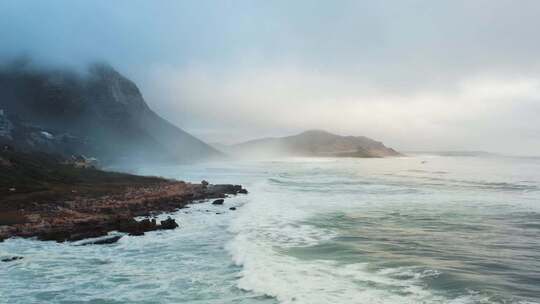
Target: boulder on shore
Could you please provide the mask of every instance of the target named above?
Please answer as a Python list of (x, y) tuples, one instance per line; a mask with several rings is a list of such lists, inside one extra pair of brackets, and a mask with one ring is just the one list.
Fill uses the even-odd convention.
[(160, 221), (160, 229), (165, 230), (169, 230), (174, 229), (180, 226), (175, 222), (175, 220), (169, 217), (166, 220)]
[(214, 205), (223, 205), (224, 201), (224, 199), (218, 199), (216, 200), (215, 200), (211, 203)]
[(165, 220), (161, 221), (158, 225), (155, 219), (149, 220), (151, 219), (144, 219), (141, 221), (137, 221), (134, 219), (128, 219), (120, 223), (118, 231), (122, 232), (129, 233), (129, 235), (134, 236), (144, 235), (145, 232), (159, 230), (170, 230), (179, 227), (175, 220), (169, 217)]

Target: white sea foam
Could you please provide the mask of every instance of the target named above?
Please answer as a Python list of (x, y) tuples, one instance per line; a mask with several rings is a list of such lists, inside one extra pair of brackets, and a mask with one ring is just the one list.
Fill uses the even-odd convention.
[[(435, 274), (426, 272), (412, 273), (413, 269), (388, 269), (378, 272), (368, 271), (366, 263), (360, 263), (340, 265), (334, 261), (299, 259), (284, 252), (290, 247), (312, 246), (335, 237), (336, 233), (329, 229), (323, 229), (300, 223), (317, 212), (317, 207), (290, 193), (286, 195), (274, 190), (267, 182), (254, 187), (249, 203), (244, 206), (230, 228), (237, 235), (227, 246), (235, 263), (243, 267), (238, 282), (238, 287), (244, 290), (275, 297), (282, 303), (304, 303), (308, 304), (347, 303), (468, 303), (467, 298), (457, 299), (452, 302), (432, 294), (420, 285), (420, 277)], [(407, 280), (391, 278), (390, 274), (405, 272), (412, 277)]]
[[(425, 282), (441, 279), (442, 271), (418, 266), (385, 266), (375, 269), (367, 262), (342, 261), (338, 258), (314, 255), (301, 256), (290, 253), (296, 249), (321, 246), (344, 233), (333, 228), (341, 220), (354, 222), (372, 220), (364, 231), (352, 231), (353, 236), (378, 237), (385, 233), (390, 233), (385, 237), (392, 237), (392, 231), (403, 233), (405, 237), (431, 235), (431, 230), (426, 230), (421, 222), (415, 223), (416, 227), (404, 227), (408, 222), (400, 222), (408, 215), (414, 221), (416, 215), (427, 210), (433, 210), (436, 220), (441, 212), (470, 214), (472, 219), (483, 216), (485, 210), (497, 210), (497, 202), (489, 191), (498, 191), (490, 188), (481, 193), (473, 189), (475, 196), (485, 195), (486, 199), (471, 207), (465, 202), (449, 203), (454, 199), (471, 195), (465, 186), (458, 194), (453, 187), (441, 188), (447, 184), (444, 179), (440, 185), (421, 185), (410, 183), (410, 178), (386, 178), (384, 174), (389, 171), (397, 172), (409, 167), (408, 162), (416, 162), (416, 159), (400, 159), (396, 164), (380, 162), (381, 169), (370, 164), (366, 169), (354, 162), (356, 167), (348, 167), (352, 162), (345, 161), (330, 163), (302, 163), (294, 170), (281, 171), (278, 164), (273, 176), (252, 186), (248, 203), (243, 207), (231, 224), (230, 230), (236, 237), (226, 245), (235, 263), (242, 267), (237, 284), (240, 289), (274, 297), (284, 304), (300, 304), (409, 303), (439, 303), (456, 304), (479, 303), (501, 303), (501, 300), (481, 292), (469, 292), (464, 289), (458, 294), (430, 288)], [(386, 227), (377, 228), (377, 217), (388, 222)], [(514, 203), (514, 208), (527, 208), (522, 199)], [(392, 255), (382, 253), (377, 260), (392, 259)], [(462, 168), (461, 176), (469, 176), (470, 168)], [(435, 173), (449, 168), (432, 165)], [(327, 216), (336, 212), (344, 214), (338, 219)], [(421, 190), (431, 196), (419, 196)], [(319, 216), (318, 225), (311, 221)], [(326, 217), (330, 221), (327, 226), (323, 221)], [(394, 209), (398, 212), (393, 220)], [(512, 300), (507, 303), (521, 303)], [(371, 179), (365, 174), (373, 174)], [(432, 189), (439, 189), (434, 192), (428, 192)], [(428, 225), (426, 229), (435, 229)], [(404, 189), (416, 191), (400, 191)], [(286, 167), (292, 164), (280, 165)], [(453, 223), (449, 217), (448, 223)]]

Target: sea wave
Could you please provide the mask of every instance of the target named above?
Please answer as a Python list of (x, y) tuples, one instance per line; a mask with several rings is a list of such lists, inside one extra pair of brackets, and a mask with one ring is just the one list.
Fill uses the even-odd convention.
[[(335, 168), (306, 167), (304, 163), (302, 168), (272, 175), (252, 187), (249, 200), (233, 221), (230, 230), (235, 236), (226, 247), (236, 265), (242, 267), (236, 285), (240, 289), (275, 298), (284, 304), (355, 303), (435, 303), (458, 304), (507, 303), (522, 304), (535, 302), (486, 291), (475, 271), (489, 273), (498, 271), (493, 266), (470, 262), (471, 269), (462, 269), (468, 262), (461, 259), (484, 261), (484, 257), (465, 246), (473, 245), (468, 239), (483, 234), (496, 239), (485, 241), (486, 246), (500, 249), (498, 238), (505, 239), (510, 228), (510, 223), (504, 212), (512, 206), (496, 198), (499, 191), (532, 193), (537, 190), (536, 183), (518, 183), (458, 178), (444, 170), (419, 171), (414, 175), (395, 174), (389, 175), (383, 170), (371, 175), (357, 173), (353, 170), (336, 173)], [(535, 226), (534, 215), (524, 213), (528, 220), (517, 219), (516, 228)], [(467, 198), (481, 190), (486, 190), (482, 201), (469, 206)], [(491, 286), (505, 286), (501, 277), (514, 274), (508, 272), (492, 278)], [(446, 191), (428, 192), (434, 187), (442, 187)], [(436, 267), (439, 258), (448, 261), (439, 261), (444, 267)], [(478, 221), (489, 216), (489, 221), (484, 223)], [(462, 217), (468, 217), (474, 222), (468, 222)], [(522, 271), (518, 264), (513, 270)], [(497, 218), (502, 211), (505, 218)]]
[(300, 201), (292, 192), (284, 195), (282, 190), (277, 192), (271, 180), (254, 188), (249, 202), (243, 207), (238, 216), (233, 222), (230, 229), (236, 235), (232, 241), (228, 243), (227, 248), (235, 264), (242, 267), (237, 284), (238, 288), (258, 294), (274, 297), (282, 304), (321, 304), (334, 303), (338, 304), (371, 303), (446, 303), (454, 304), (471, 303), (481, 303), (482, 295), (464, 294), (451, 298), (431, 292), (423, 283), (426, 278), (436, 278), (440, 273), (434, 269), (421, 269), (417, 267), (393, 267), (375, 270), (369, 268), (369, 263), (341, 263), (337, 261), (313, 258), (300, 257), (289, 254), (292, 248), (317, 246), (339, 237), (332, 225), (322, 226), (310, 225), (308, 219), (318, 212), (314, 206), (310, 209), (307, 201)]
[[(500, 182), (480, 180), (475, 180), (451, 178), (444, 178), (437, 176), (425, 176), (401, 174), (395, 173), (397, 174), (388, 174), (386, 175), (404, 179), (408, 184), (415, 180), (429, 181), (427, 182), (423, 182), (419, 185), (426, 186), (440, 186), (453, 187), (472, 188), (488, 190), (509, 191), (525, 191), (523, 192), (538, 191), (540, 188), (536, 183), (530, 182), (515, 183), (511, 182)], [(430, 182), (436, 182), (434, 183), (429, 183)]]

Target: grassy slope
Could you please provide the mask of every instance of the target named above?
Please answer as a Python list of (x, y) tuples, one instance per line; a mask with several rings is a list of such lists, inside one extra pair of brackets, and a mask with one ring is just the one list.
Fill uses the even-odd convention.
[(18, 210), (29, 204), (44, 202), (64, 201), (77, 196), (95, 196), (118, 193), (129, 187), (146, 186), (163, 182), (164, 179), (156, 177), (147, 177), (90, 169), (76, 168), (72, 166), (61, 164), (57, 157), (41, 153), (26, 154), (18, 152), (6, 151), (0, 151), (0, 211)]

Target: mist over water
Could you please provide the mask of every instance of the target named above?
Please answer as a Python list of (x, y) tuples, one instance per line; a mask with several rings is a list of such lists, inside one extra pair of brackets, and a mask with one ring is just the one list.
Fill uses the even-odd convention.
[[(102, 246), (81, 246), (13, 239), (0, 244), (0, 255), (22, 255), (25, 259), (0, 266), (1, 303), (379, 303), (540, 303), (540, 159), (490, 157), (443, 157), (421, 156), (382, 159), (312, 158), (265, 161), (214, 163), (185, 166), (137, 168), (136, 173), (159, 175), (192, 181), (208, 180), (213, 183), (233, 182), (245, 185), (251, 194), (227, 199), (224, 206), (213, 206), (207, 202), (173, 213), (181, 227), (175, 231), (153, 232), (141, 237), (125, 237), (117, 244)], [(238, 207), (236, 211), (227, 210), (232, 206)]]

